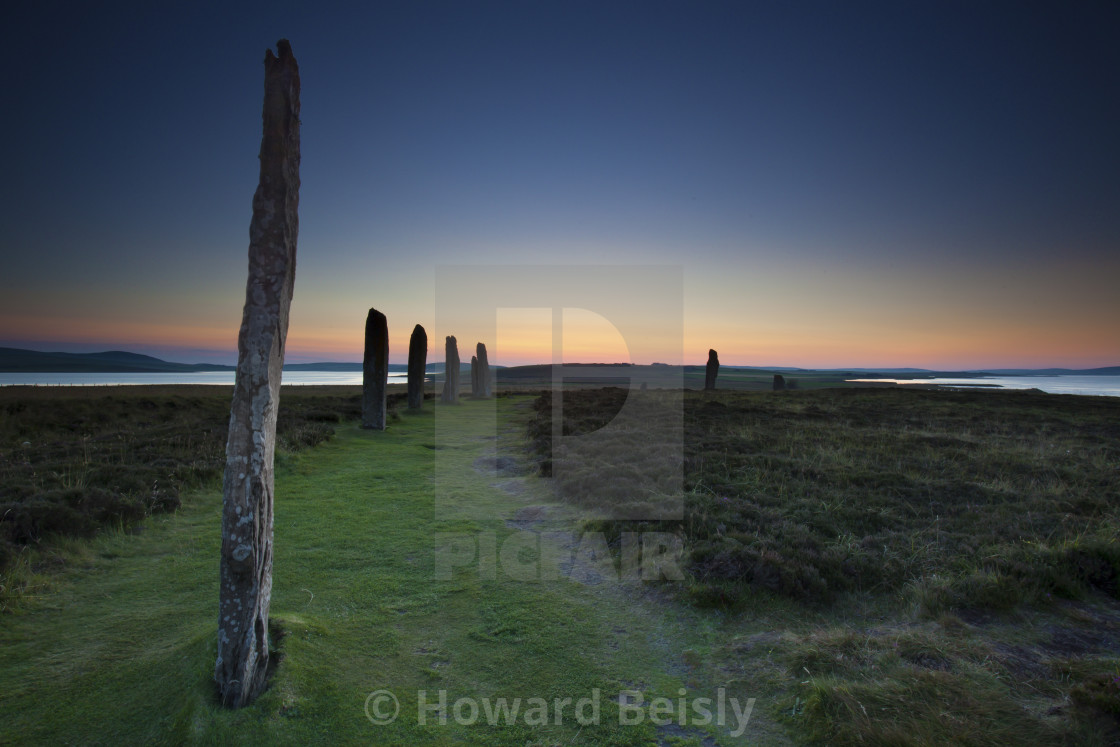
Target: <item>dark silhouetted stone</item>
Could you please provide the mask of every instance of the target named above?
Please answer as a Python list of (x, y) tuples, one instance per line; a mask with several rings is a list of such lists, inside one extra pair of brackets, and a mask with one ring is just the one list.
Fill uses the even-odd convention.
[(424, 397), (424, 385), (427, 349), (427, 339), (426, 332), (422, 326), (417, 323), (410, 338), (408, 361), (408, 407), (413, 410), (421, 410)]
[(457, 346), (457, 342), (455, 336), (447, 336), (445, 342), (445, 379), (441, 399), (442, 403), (453, 404), (458, 403), (459, 376), (460, 361)]
[(705, 381), (704, 390), (715, 390), (719, 367), (718, 355), (714, 349), (710, 349), (708, 359), (706, 366)]
[(491, 375), (486, 348), (483, 343), (479, 342), (476, 346), (476, 354), (479, 372), (478, 377), (478, 391), (475, 396), (486, 398), (490, 397), (492, 393)]
[(269, 657), (268, 625), (273, 565), (273, 505), (275, 436), (286, 335), (294, 283), (298, 224), (300, 145), (300, 81), (298, 67), (287, 39), (277, 43), (277, 54), (266, 52), (263, 115), (259, 184), (253, 199), (246, 298), (238, 341), (238, 360), (229, 426), (223, 492), (217, 656), (214, 675), (222, 705), (239, 708), (252, 702), (265, 688)]
[(478, 398), (482, 396), (481, 393), (479, 381), (479, 373), (480, 373), (477, 356), (472, 356), (471, 359), (470, 369), (471, 373), (471, 392), (472, 398)]
[(783, 376), (779, 374), (775, 374), (773, 378), (773, 391), (782, 391), (786, 389), (786, 385), (785, 380)]
[(362, 428), (384, 430), (386, 426), (386, 394), (388, 370), (389, 345), (386, 316), (372, 307), (368, 313), (365, 328), (365, 349), (363, 363)]

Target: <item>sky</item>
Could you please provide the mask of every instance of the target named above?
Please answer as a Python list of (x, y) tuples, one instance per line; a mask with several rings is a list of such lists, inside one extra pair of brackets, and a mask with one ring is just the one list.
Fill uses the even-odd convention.
[[(299, 62), (302, 82), (300, 227), (295, 291), (287, 344), (288, 361), (361, 360), (365, 314), (373, 306), (388, 316), (392, 362), (405, 362), (412, 325), (427, 327), (431, 360), (443, 360), (443, 335), (491, 344), (491, 361), (505, 366), (545, 360), (559, 329), (563, 359), (703, 364), (714, 347), (725, 365), (962, 369), (1120, 366), (1120, 19), (1116, 2), (390, 2), (353, 3), (45, 2), (10, 8), (0, 33), (5, 116), (0, 119), (0, 346), (69, 351), (132, 350), (184, 362), (234, 362), (245, 287), (251, 202), (258, 175), (264, 51), (287, 37)], [(606, 272), (615, 302), (661, 300), (648, 327), (684, 333), (638, 340), (580, 300), (570, 272), (551, 272), (559, 265), (595, 279)], [(491, 314), (458, 316), (436, 276), (458, 266), (481, 266), (498, 278), (531, 278), (528, 300), (489, 286)], [(626, 280), (660, 274), (680, 281), (656, 288)]]

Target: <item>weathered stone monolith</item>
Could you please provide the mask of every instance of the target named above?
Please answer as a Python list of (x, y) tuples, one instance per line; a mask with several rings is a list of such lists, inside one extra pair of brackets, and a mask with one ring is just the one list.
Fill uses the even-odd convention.
[(783, 376), (779, 374), (775, 374), (773, 378), (773, 391), (782, 391), (786, 389), (786, 385), (785, 380)]
[(424, 386), (427, 350), (427, 339), (426, 330), (418, 323), (414, 328), (410, 339), (408, 359), (408, 408), (414, 410), (421, 410), (424, 397)]
[(222, 705), (238, 708), (251, 703), (265, 688), (269, 657), (268, 621), (272, 580), (273, 505), (275, 436), (286, 335), (294, 283), (298, 222), (300, 147), (300, 81), (297, 63), (287, 40), (277, 42), (277, 54), (266, 51), (263, 117), (259, 183), (253, 199), (246, 298), (238, 341), (238, 360), (229, 426), (223, 496), (217, 656), (214, 675)]
[(457, 342), (455, 336), (447, 336), (445, 342), (445, 379), (441, 399), (442, 403), (453, 404), (458, 403), (459, 376), (460, 361), (457, 346)]
[(384, 430), (386, 426), (386, 389), (387, 385), (389, 345), (386, 316), (372, 307), (368, 312), (365, 328), (365, 346), (363, 366), (362, 428)]
[(480, 398), (481, 396), (480, 377), (479, 379), (480, 371), (477, 356), (472, 356), (471, 359), (470, 369), (471, 373), (471, 394), (472, 398)]
[(704, 390), (715, 390), (719, 367), (717, 351), (710, 349), (708, 359), (706, 366), (705, 383)]
[(484, 344), (480, 342), (476, 346), (476, 355), (478, 362), (479, 373), (478, 382), (479, 393), (476, 396), (487, 398), (491, 396), (492, 392), (491, 375), (486, 348)]

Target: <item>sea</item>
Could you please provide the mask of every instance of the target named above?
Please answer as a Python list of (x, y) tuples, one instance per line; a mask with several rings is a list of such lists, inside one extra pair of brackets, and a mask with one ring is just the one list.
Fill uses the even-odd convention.
[[(847, 379), (854, 383), (893, 383), (901, 385), (937, 385), (954, 388), (1037, 389), (1049, 393), (1120, 397), (1120, 376), (1065, 375), (1061, 376), (1001, 376), (966, 378), (878, 379)], [(199, 384), (206, 385), (233, 385), (235, 371), (218, 371), (214, 372), (162, 373), (0, 373), (0, 386), (98, 386)], [(318, 385), (362, 385), (362, 372), (312, 371), (290, 371), (283, 374), (282, 384), (287, 385), (307, 386)], [(390, 372), (388, 384), (407, 384), (407, 372)]]
[(848, 379), (849, 382), (862, 382), (893, 383), (901, 385), (927, 385), (934, 384), (949, 388), (972, 389), (986, 388), (1001, 389), (1038, 389), (1044, 392), (1054, 394), (1067, 394), (1120, 397), (1120, 376), (1076, 375), (1062, 375), (1058, 376), (998, 376), (967, 378), (879, 379)]

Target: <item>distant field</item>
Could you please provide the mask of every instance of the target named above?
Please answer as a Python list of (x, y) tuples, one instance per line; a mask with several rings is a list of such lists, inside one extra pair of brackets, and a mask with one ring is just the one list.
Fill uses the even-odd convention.
[[(641, 365), (595, 364), (567, 364), (572, 377), (565, 380), (565, 387), (590, 388), (606, 386), (629, 386), (620, 381), (620, 377), (647, 378), (653, 381), (653, 387), (663, 386), (672, 388), (703, 389), (705, 378), (705, 366), (668, 367)], [(796, 372), (724, 368), (719, 371), (718, 388), (725, 390), (737, 390), (768, 391), (772, 389), (774, 373), (781, 373), (791, 388), (808, 389), (824, 387), (853, 386), (844, 380), (855, 376), (841, 372), (800, 371)], [(547, 365), (513, 367), (497, 370), (498, 385), (515, 389), (551, 387), (552, 383), (552, 367)], [(672, 377), (669, 372), (680, 372), (680, 376)]]

